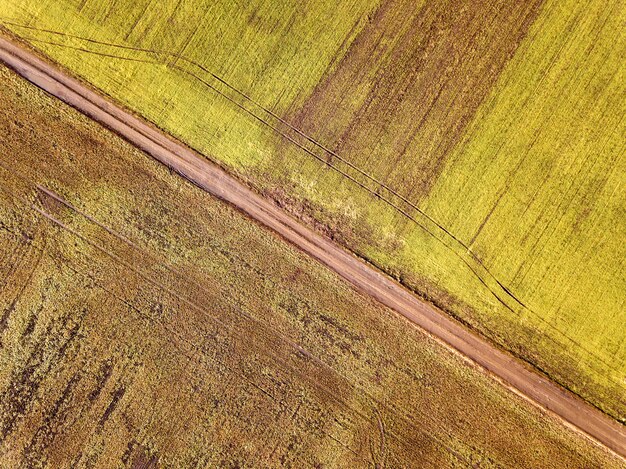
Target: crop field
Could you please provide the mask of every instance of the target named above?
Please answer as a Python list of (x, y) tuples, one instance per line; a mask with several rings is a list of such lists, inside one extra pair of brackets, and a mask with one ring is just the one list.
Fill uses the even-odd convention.
[(232, 172), (258, 190), (464, 322), (619, 420), (626, 420), (626, 359), (625, 192), (626, 76), (624, 64), (626, 7), (620, 0), (460, 2), (366, 1), (342, 2), (339, 7), (320, 1), (306, 3), (251, 1), (242, 6), (229, 2), (122, 0), (4, 0), (0, 5), (0, 20), (7, 29), (82, 78)]
[(510, 466), (521, 460), (533, 467), (551, 467), (556, 460), (565, 467), (619, 467), (616, 457), (523, 399), (397, 315), (353, 290), (334, 274), (232, 208), (195, 187), (105, 129), (25, 81), (6, 68), (0, 66), (0, 277), (0, 459), (5, 467), (117, 467), (284, 466), (383, 467), (485, 467)]

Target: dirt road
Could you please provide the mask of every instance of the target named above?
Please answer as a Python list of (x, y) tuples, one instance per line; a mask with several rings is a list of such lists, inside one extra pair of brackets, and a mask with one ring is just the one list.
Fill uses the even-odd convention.
[(581, 399), (528, 368), (524, 364), (473, 333), (431, 305), (424, 302), (395, 282), (329, 240), (306, 228), (272, 203), (252, 191), (202, 156), (179, 144), (101, 96), (76, 80), (65, 75), (57, 68), (0, 36), (0, 59), (26, 79), (116, 132), (158, 160), (211, 194), (232, 204), (324, 264), (344, 278), (362, 292), (371, 296), (402, 315), (466, 357), (483, 367), (497, 377), (509, 388), (545, 409), (551, 411), (582, 432), (626, 458), (626, 427), (596, 409)]

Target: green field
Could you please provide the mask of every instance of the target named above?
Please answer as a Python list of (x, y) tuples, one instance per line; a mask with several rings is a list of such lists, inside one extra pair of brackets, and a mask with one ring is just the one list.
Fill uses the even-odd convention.
[(245, 181), (424, 296), (620, 420), (626, 420), (626, 278), (623, 273), (626, 256), (626, 165), (624, 159), (626, 99), (625, 34), (626, 7), (621, 1), (556, 2), (354, 2), (331, 7), (324, 2), (300, 4), (254, 1), (241, 8), (228, 1), (206, 6), (198, 0), (158, 2), (5, 0), (0, 7), (6, 27), (76, 74), (241, 177)]
[(511, 467), (522, 461), (532, 467), (620, 467), (617, 457), (529, 403), (398, 315), (358, 293), (333, 273), (232, 208), (202, 191), (85, 117), (0, 66), (0, 252), (0, 442), (0, 464), (6, 467), (189, 467)]

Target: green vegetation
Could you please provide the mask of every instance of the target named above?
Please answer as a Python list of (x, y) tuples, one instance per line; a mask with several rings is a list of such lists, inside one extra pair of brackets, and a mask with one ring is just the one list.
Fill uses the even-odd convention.
[[(625, 253), (624, 139), (626, 35), (622, 32), (626, 11), (621, 1), (559, 2), (455, 3), (373, 2), (342, 3), (340, 10), (322, 1), (301, 5), (254, 1), (241, 8), (227, 1), (200, 8), (198, 1), (134, 2), (131, 6), (97, 0), (5, 0), (0, 9), (8, 28), (50, 57), (196, 149), (228, 168), (305, 220), (314, 222), (337, 240), (618, 419), (626, 419)], [(301, 129), (319, 145), (297, 132)]]
[(338, 277), (235, 210), (194, 187), (130, 145), (5, 69), (0, 67), (0, 154), (12, 156), (0, 158), (0, 275), (4, 282), (0, 295), (0, 459), (7, 467), (102, 467), (160, 465), (168, 467), (302, 466), (363, 467), (369, 465), (455, 467), (524, 465), (542, 467), (618, 467), (619, 459), (533, 406), (395, 314), (354, 291)]

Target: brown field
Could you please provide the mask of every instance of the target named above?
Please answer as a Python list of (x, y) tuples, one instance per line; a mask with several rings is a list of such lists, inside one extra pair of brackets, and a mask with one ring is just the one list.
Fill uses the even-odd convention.
[(395, 314), (352, 290), (345, 282), (236, 211), (189, 184), (120, 139), (6, 70), (0, 67), (0, 247), (0, 459), (6, 467), (109, 467), (119, 465), (207, 466), (380, 467), (511, 466), (520, 463), (534, 467), (618, 467), (619, 460), (517, 396)]

